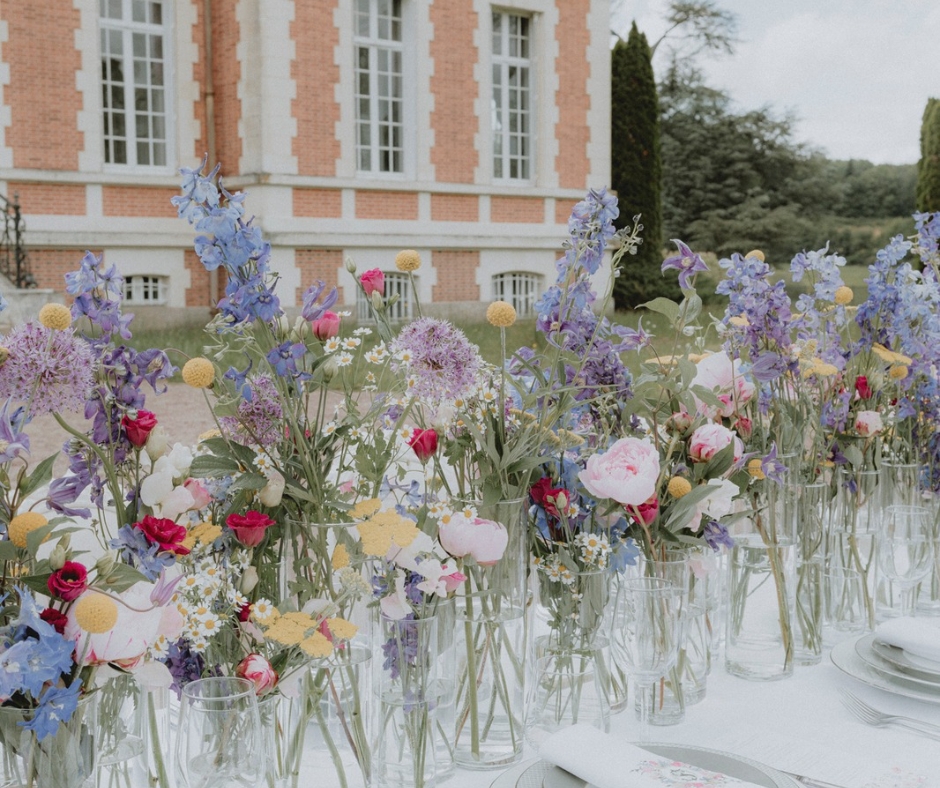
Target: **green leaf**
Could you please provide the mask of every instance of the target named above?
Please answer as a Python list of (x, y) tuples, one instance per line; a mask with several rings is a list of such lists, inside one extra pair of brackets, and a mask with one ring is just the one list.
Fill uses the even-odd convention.
[(684, 299), (682, 306), (685, 306), (685, 312), (684, 319), (687, 324), (695, 321), (701, 312), (702, 308), (702, 299), (693, 291), (685, 291), (692, 293)]
[(843, 449), (843, 453), (848, 462), (855, 468), (860, 468), (864, 463), (864, 456), (862, 451), (855, 445), (849, 445)]
[(639, 306), (661, 314), (667, 317), (673, 324), (677, 321), (679, 313), (679, 305), (672, 300), (662, 297), (658, 297)]
[(18, 582), (21, 582), (29, 588), (38, 593), (45, 595), (49, 595), (48, 581), (52, 574), (52, 571), (31, 575), (20, 578)]
[(30, 532), (27, 536), (27, 550), (31, 556), (35, 556), (40, 546), (52, 532), (57, 527), (55, 523), (51, 522)]
[(734, 441), (714, 455), (710, 461), (705, 465), (704, 472), (704, 476), (709, 479), (723, 476), (731, 467), (734, 461)]
[(3, 541), (0, 541), (0, 561), (17, 560), (19, 556), (18, 551), (19, 549), (11, 542), (7, 540)]
[(190, 468), (190, 475), (196, 478), (217, 477), (221, 477), (231, 475), (239, 471), (240, 466), (237, 461), (229, 457), (223, 457), (210, 454), (197, 456), (193, 461)]
[(19, 489), (23, 498), (27, 497), (37, 490), (51, 482), (54, 462), (59, 455), (56, 453), (45, 459), (35, 468), (33, 472), (21, 480), (19, 484)]
[(254, 473), (245, 473), (238, 478), (230, 485), (229, 490), (260, 490), (267, 484), (267, 480), (263, 475)]
[(115, 563), (109, 573), (103, 580), (105, 586), (108, 591), (116, 593), (122, 592), (139, 582), (146, 582), (148, 578), (136, 569), (124, 563)]

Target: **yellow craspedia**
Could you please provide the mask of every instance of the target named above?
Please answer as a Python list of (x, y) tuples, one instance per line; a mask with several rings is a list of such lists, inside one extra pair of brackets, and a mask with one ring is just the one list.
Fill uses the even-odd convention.
[(690, 493), (692, 489), (692, 485), (686, 478), (678, 476), (673, 476), (670, 480), (667, 486), (667, 491), (673, 498), (677, 499), (681, 498)]
[(894, 380), (901, 380), (907, 377), (910, 369), (905, 365), (901, 364), (894, 364), (889, 369), (888, 373), (890, 378)]
[(337, 570), (342, 569), (348, 566), (350, 562), (349, 554), (346, 546), (342, 544), (338, 544), (334, 550), (331, 560), (331, 565), (333, 570)]
[(9, 524), (8, 531), (10, 541), (18, 548), (27, 548), (27, 538), (30, 533), (48, 524), (47, 518), (41, 514), (36, 512), (24, 512), (13, 517)]
[(330, 656), (333, 650), (333, 646), (328, 638), (320, 632), (316, 632), (305, 639), (299, 644), (304, 653), (313, 658), (324, 658)]
[(760, 480), (766, 479), (766, 475), (763, 470), (761, 458), (754, 458), (749, 461), (747, 465), (747, 471), (751, 477)]
[(410, 249), (399, 251), (395, 258), (395, 265), (398, 270), (406, 273), (415, 271), (419, 269), (421, 265), (421, 260), (420, 255), (416, 250)]
[(39, 320), (42, 325), (50, 329), (59, 331), (67, 329), (71, 325), (72, 317), (69, 308), (64, 305), (55, 303), (50, 303), (45, 305), (40, 309), (39, 316)]
[(512, 305), (504, 301), (495, 301), (487, 307), (486, 318), (489, 323), (495, 327), (504, 328), (512, 326), (516, 320), (516, 310)]
[(851, 303), (854, 297), (854, 293), (850, 287), (844, 285), (837, 288), (834, 295), (835, 303), (839, 305), (846, 305)]
[(746, 258), (753, 258), (763, 262), (766, 260), (765, 255), (763, 251), (756, 249), (747, 253)]
[(194, 388), (207, 388), (212, 385), (215, 377), (215, 370), (213, 364), (207, 359), (203, 357), (196, 357), (187, 361), (182, 370), (182, 377), (184, 382), (188, 385)]
[(93, 592), (83, 595), (77, 602), (74, 609), (76, 622), (84, 631), (93, 634), (99, 634), (107, 632), (113, 628), (117, 620), (118, 612), (116, 603), (109, 597), (103, 594)]

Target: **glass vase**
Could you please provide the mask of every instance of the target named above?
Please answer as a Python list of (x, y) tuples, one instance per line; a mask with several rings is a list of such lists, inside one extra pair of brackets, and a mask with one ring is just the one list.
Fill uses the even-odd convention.
[(610, 595), (610, 573), (605, 570), (570, 572), (564, 577), (540, 569), (536, 573), (535, 619), (533, 623), (535, 657), (540, 658), (551, 653), (594, 653), (595, 641), (602, 630)]
[(743, 532), (734, 534), (734, 546), (731, 550), (727, 588), (728, 599), (725, 667), (730, 674), (753, 680), (775, 680), (792, 676), (794, 661), (794, 643), (793, 630), (795, 577), (797, 545), (792, 519), (784, 516), (786, 487), (768, 479), (748, 491), (749, 511)]
[(96, 699), (93, 695), (81, 698), (75, 711), (67, 722), (60, 722), (56, 732), (39, 740), (35, 734), (21, 724), (33, 718), (34, 710), (0, 706), (0, 742), (2, 746), (2, 758), (0, 762), (0, 788), (94, 788), (97, 764), (96, 727)]
[[(899, 505), (906, 506), (923, 506), (921, 494), (921, 468), (919, 464), (883, 460), (880, 469), (878, 495), (878, 511), (883, 514), (889, 506)], [(883, 572), (879, 570), (876, 574), (875, 604), (877, 621), (899, 616), (902, 608), (902, 590)]]
[(931, 535), (934, 551), (934, 558), (930, 574), (920, 584), (917, 591), (917, 597), (916, 610), (918, 615), (931, 616), (940, 616), (940, 494), (924, 492), (922, 496), (921, 505), (925, 506), (930, 512), (931, 522)]
[(794, 517), (793, 529), (798, 542), (795, 599), (795, 613), (796, 625), (794, 629), (795, 657), (797, 664), (812, 665), (821, 662), (823, 647), (823, 622), (824, 600), (823, 575), (826, 568), (826, 522), (829, 516), (831, 491), (830, 484), (821, 481), (802, 485), (789, 484), (785, 497), (786, 516)]
[(373, 767), (375, 785), (401, 788), (424, 788), (435, 785), (454, 770), (450, 746), (453, 718), (455, 662), (453, 633), (455, 622), (453, 605), (441, 602), (434, 611), (420, 617), (396, 620), (379, 613), (376, 629), (377, 643), (376, 657), (373, 661), (373, 683), (375, 691)]
[(527, 629), (526, 606), (527, 512), (525, 498), (488, 505), (473, 502), (479, 517), (503, 524), (508, 534), (507, 548), (500, 560), (485, 567), (465, 558), (461, 569), (467, 578), (456, 599), (457, 673), (455, 710), (454, 759), (462, 768), (477, 769), (501, 768), (522, 759), (524, 738), (525, 660)]

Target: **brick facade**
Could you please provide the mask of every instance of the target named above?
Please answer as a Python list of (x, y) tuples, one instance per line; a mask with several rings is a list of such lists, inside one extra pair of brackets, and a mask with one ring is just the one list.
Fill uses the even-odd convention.
[(180, 194), (179, 189), (144, 188), (129, 186), (103, 186), (103, 212), (105, 216), (149, 217), (162, 218), (176, 218), (178, 209), (170, 202), (171, 198)]
[(7, 194), (10, 198), (17, 197), (23, 214), (36, 214), (81, 216), (86, 213), (86, 190), (85, 185), (37, 183), (18, 183), (10, 182), (7, 188)]
[(340, 190), (312, 189), (292, 189), (292, 197), (293, 215), (297, 217), (332, 218), (342, 218), (342, 196)]
[(491, 199), (490, 215), (493, 222), (523, 223), (543, 223), (545, 214), (544, 200), (541, 198), (494, 195)]
[(437, 272), (437, 282), (433, 289), (433, 302), (442, 302), (480, 301), (480, 288), (476, 280), (476, 273), (480, 263), (480, 255), (479, 251), (435, 250), (432, 253), (432, 262)]
[(6, 143), (13, 151), (13, 166), (19, 168), (58, 170), (77, 170), (79, 153), (84, 148), (84, 134), (78, 130), (78, 113), (82, 108), (82, 96), (76, 87), (75, 73), (81, 68), (81, 55), (75, 46), (75, 34), (80, 22), (80, 12), (66, 0), (29, 0), (29, 2), (0, 2), (0, 17), (8, 24), (8, 38), (3, 47), (3, 56), (10, 69), (10, 83), (4, 87), (4, 101), (10, 107), (12, 124), (6, 129)]
[(431, 23), (434, 27), (434, 37), (431, 43), (431, 56), (434, 62), (434, 71), (431, 81), (431, 89), (434, 99), (434, 109), (431, 115), (431, 125), (434, 132), (434, 146), (431, 153), (436, 179), (441, 182), (472, 183), (479, 158), (473, 144), (479, 121), (474, 110), (479, 88), (473, 71), (479, 55), (473, 36), (479, 24), (478, 16), (469, 0), (435, 0), (430, 10)]
[(413, 192), (373, 191), (357, 191), (355, 196), (356, 202), (356, 219), (418, 220), (418, 194)]
[(590, 75), (590, 65), (586, 56), (590, 42), (590, 31), (587, 24), (591, 0), (567, 0), (558, 4), (559, 18), (555, 33), (560, 53), (557, 61), (558, 85), (555, 100), (558, 111), (558, 121), (555, 127), (555, 135), (558, 142), (558, 153), (555, 160), (555, 169), (559, 178), (559, 185), (565, 188), (583, 189), (590, 169), (590, 164), (587, 153), (590, 131), (588, 124), (588, 112), (591, 100), (587, 89)]
[(431, 217), (433, 221), (479, 222), (479, 197), (475, 195), (447, 194), (431, 194)]
[(238, 173), (243, 149), (243, 143), (239, 126), (243, 104), (238, 93), (241, 68), (236, 51), (240, 36), (240, 27), (236, 14), (237, 0), (212, 0), (213, 60), (213, 72), (215, 115), (215, 133), (217, 156), (222, 165), (222, 175), (230, 176)]
[[(343, 250), (325, 249), (295, 249), (295, 264), (300, 273), (301, 285), (297, 288), (296, 299), (297, 303), (301, 305), (303, 293), (313, 284), (317, 281), (324, 281), (328, 287), (338, 286), (338, 271), (343, 263)], [(344, 301), (341, 288), (340, 303)]]
[[(37, 282), (38, 287), (51, 289), (64, 293), (65, 287), (65, 274), (77, 270), (87, 250), (74, 248), (57, 248), (53, 249), (28, 249), (29, 264)], [(102, 250), (91, 250), (97, 256), (101, 256)]]
[[(194, 144), (193, 156), (196, 160), (200, 160), (208, 153), (209, 147), (206, 111), (206, 84), (205, 80), (206, 70), (206, 53), (204, 4), (199, 0), (190, 0), (195, 4), (197, 14), (196, 22), (192, 27), (192, 40), (198, 51), (198, 58), (192, 68), (192, 78), (200, 87), (200, 94), (198, 100), (194, 101), (194, 116), (199, 125), (200, 133)], [(181, 158), (185, 160), (185, 154)]]

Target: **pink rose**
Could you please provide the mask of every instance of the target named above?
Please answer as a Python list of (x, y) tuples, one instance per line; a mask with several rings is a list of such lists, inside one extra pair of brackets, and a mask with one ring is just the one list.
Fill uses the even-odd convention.
[(237, 677), (246, 679), (252, 683), (255, 689), (256, 695), (261, 696), (274, 689), (278, 683), (279, 677), (269, 661), (263, 656), (257, 653), (251, 653), (235, 666), (235, 673)]
[(697, 401), (700, 411), (710, 417), (720, 415), (726, 418), (731, 416), (754, 396), (755, 386), (745, 378), (740, 368), (741, 364), (740, 360), (732, 361), (725, 351), (708, 355), (696, 364), (696, 375), (692, 382), (693, 386), (698, 385), (716, 394), (723, 406), (719, 409)]
[(616, 441), (606, 452), (592, 455), (588, 460), (585, 469), (579, 473), (579, 478), (589, 492), (596, 497), (614, 500), (626, 506), (638, 507), (653, 496), (660, 470), (660, 459), (657, 451), (649, 439), (628, 437)]
[(325, 341), (338, 335), (340, 324), (340, 317), (335, 313), (331, 311), (325, 311), (322, 315), (311, 323), (311, 328), (315, 337), (321, 341)]
[(880, 414), (876, 411), (861, 411), (857, 414), (854, 427), (858, 434), (865, 437), (874, 435), (882, 431), (884, 426)]
[(192, 510), (200, 510), (206, 507), (211, 502), (212, 498), (201, 482), (194, 478), (190, 478), (185, 482), (183, 486), (191, 495), (193, 499), (193, 505), (189, 508)]
[(446, 523), (441, 523), (439, 530), (439, 541), (446, 551), (456, 558), (469, 556), (482, 566), (493, 565), (502, 558), (508, 544), (508, 531), (501, 523), (477, 517), (470, 519), (459, 513), (454, 513)]
[(734, 442), (736, 436), (731, 430), (717, 423), (707, 423), (697, 428), (693, 433), (689, 442), (689, 454), (694, 462), (706, 462), (710, 460), (719, 452)]
[(437, 432), (433, 429), (415, 429), (408, 443), (418, 458), (420, 462), (425, 463), (434, 455), (438, 447), (438, 437)]
[(381, 295), (384, 295), (385, 285), (385, 279), (384, 274), (379, 268), (371, 269), (363, 273), (360, 277), (360, 282), (366, 295), (370, 297), (373, 292), (377, 292)]

